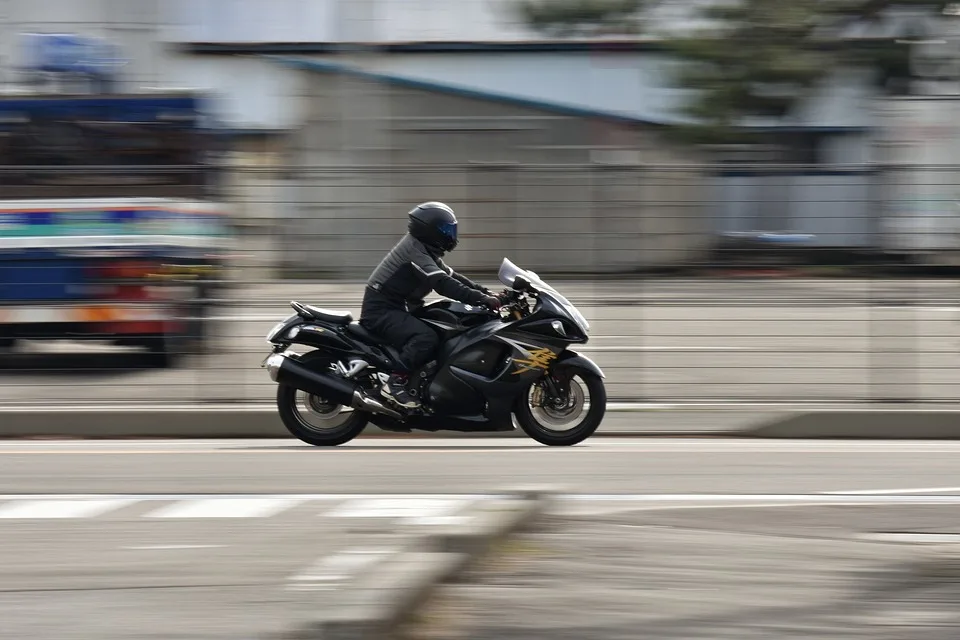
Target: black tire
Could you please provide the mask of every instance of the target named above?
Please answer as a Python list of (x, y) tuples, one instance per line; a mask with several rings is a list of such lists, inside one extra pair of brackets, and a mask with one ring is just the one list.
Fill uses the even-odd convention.
[(567, 371), (570, 378), (579, 377), (585, 384), (590, 397), (590, 407), (581, 424), (567, 431), (558, 431), (541, 424), (534, 415), (529, 400), (529, 389), (519, 398), (515, 411), (515, 416), (520, 427), (528, 436), (542, 444), (550, 446), (570, 446), (578, 444), (593, 435), (605, 416), (607, 396), (603, 380), (591, 372), (580, 368), (573, 368)]
[[(303, 442), (315, 446), (337, 446), (347, 443), (361, 434), (368, 424), (368, 417), (365, 413), (358, 411), (353, 411), (346, 421), (330, 429), (318, 430), (304, 420), (298, 409), (297, 396), (298, 390), (293, 387), (280, 384), (277, 390), (277, 406), (282, 422), (290, 433)], [(315, 363), (329, 359), (316, 352), (311, 352), (300, 358), (300, 362), (304, 364), (310, 362)]]

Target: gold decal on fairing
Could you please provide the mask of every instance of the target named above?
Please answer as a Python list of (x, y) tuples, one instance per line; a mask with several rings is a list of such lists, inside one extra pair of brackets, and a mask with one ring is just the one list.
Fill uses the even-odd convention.
[(550, 364), (558, 357), (546, 347), (529, 352), (529, 358), (525, 359), (514, 359), (513, 362), (517, 365), (518, 369), (513, 375), (518, 375), (530, 371), (541, 371), (546, 372), (549, 368)]

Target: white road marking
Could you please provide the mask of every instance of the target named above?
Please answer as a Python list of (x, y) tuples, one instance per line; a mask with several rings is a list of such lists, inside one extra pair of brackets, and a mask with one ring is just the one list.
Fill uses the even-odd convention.
[[(444, 439), (402, 438), (379, 438), (355, 442), (341, 449), (315, 454), (338, 457), (361, 456), (417, 455), (426, 457), (442, 455), (468, 457), (481, 453), (499, 456), (528, 457), (533, 461), (537, 456), (584, 457), (612, 455), (670, 454), (724, 456), (769, 454), (795, 457), (804, 454), (841, 453), (897, 457), (912, 453), (941, 457), (960, 453), (960, 442), (924, 441), (856, 441), (852, 440), (821, 442), (810, 440), (768, 440), (713, 438), (680, 438), (661, 440), (652, 437), (619, 439), (615, 438), (596, 438), (569, 448), (548, 448), (529, 440), (513, 438)], [(297, 455), (286, 442), (285, 450), (264, 446), (262, 452), (244, 452), (248, 447), (231, 447), (213, 444), (208, 447), (106, 449), (58, 449), (24, 451), (22, 455), (33, 453), (40, 455), (138, 455), (146, 457), (154, 455), (227, 455), (248, 453), (253, 460), (260, 454), (279, 456)], [(304, 451), (309, 451), (311, 447), (304, 445)]]
[(910, 505), (931, 504), (954, 505), (960, 504), (960, 495), (843, 495), (818, 493), (816, 494), (660, 494), (626, 495), (609, 494), (601, 495), (568, 495), (559, 497), (559, 501), (574, 504), (612, 502), (659, 505), (696, 503), (710, 507), (725, 506), (736, 508), (742, 505), (761, 503), (777, 503), (781, 505)]
[[(685, 504), (653, 503), (645, 505), (606, 502), (593, 504), (589, 503), (574, 504), (570, 503), (563, 504), (562, 498), (561, 505), (557, 507), (556, 515), (579, 517), (612, 515), (645, 511), (723, 509), (789, 508), (798, 507), (835, 506), (837, 502), (817, 500), (784, 502), (780, 501), (765, 501), (729, 504), (706, 503), (702, 504)], [(870, 506), (871, 503), (859, 501), (843, 502), (843, 506)]]
[(129, 550), (182, 550), (199, 549), (222, 548), (227, 545), (212, 545), (190, 544), (185, 544), (183, 545), (156, 545), (128, 546), (122, 547), (122, 549)]
[(943, 488), (915, 488), (893, 489), (877, 489), (836, 491), (824, 492), (824, 494), (831, 495), (887, 495), (926, 494), (960, 492), (960, 487), (947, 487)]
[[(610, 453), (700, 453), (721, 454), (774, 453), (788, 455), (823, 452), (877, 454), (927, 453), (937, 455), (960, 452), (960, 441), (908, 440), (809, 440), (691, 437), (636, 438), (611, 436), (591, 439), (575, 447), (549, 449), (529, 440), (510, 438), (451, 439), (401, 436), (356, 440), (338, 450), (326, 451), (323, 455), (389, 454), (393, 450), (400, 454), (409, 449), (418, 454), (442, 453), (471, 455), (472, 450), (490, 451), (502, 455), (550, 455), (571, 456)], [(256, 441), (221, 441), (177, 443), (153, 443), (127, 442), (126, 446), (89, 442), (82, 444), (41, 444), (6, 449), (0, 444), (0, 454), (100, 455), (207, 454), (294, 455), (315, 449), (284, 439)]]
[(124, 499), (143, 502), (158, 501), (170, 502), (183, 500), (244, 499), (316, 501), (332, 502), (350, 500), (364, 500), (385, 498), (398, 499), (454, 499), (462, 501), (490, 498), (502, 498), (507, 496), (496, 492), (477, 494), (392, 494), (387, 493), (371, 494), (12, 494), (0, 495), (0, 500), (67, 500), (90, 499), (102, 500), (113, 499)]
[(42, 519), (89, 518), (102, 515), (133, 503), (136, 499), (64, 499), (58, 500), (28, 499), (14, 500), (8, 503), (0, 505), (0, 519)]
[[(312, 496), (284, 494), (268, 496), (220, 496), (199, 498), (194, 496), (0, 496), (0, 519), (72, 519), (93, 518), (141, 501), (176, 500), (172, 503), (139, 517), (154, 519), (235, 518), (269, 518), (307, 501), (342, 502), (332, 510), (318, 513), (318, 517), (355, 518), (397, 518), (405, 524), (433, 526), (464, 521), (463, 510), (472, 501), (501, 496), (499, 494), (443, 495), (438, 496), (369, 494), (361, 495), (324, 495)], [(557, 497), (558, 514), (586, 516), (641, 510), (678, 509), (792, 507), (838, 505), (884, 506), (893, 505), (960, 505), (960, 495), (942, 494), (951, 488), (863, 490), (854, 493), (833, 491), (809, 494), (700, 494), (562, 494)], [(209, 545), (161, 545), (148, 548), (205, 548)]]
[(934, 533), (869, 533), (856, 536), (858, 539), (881, 542), (925, 544), (932, 544), (955, 543), (960, 542), (960, 534)]
[(704, 352), (752, 351), (760, 351), (770, 353), (769, 349), (751, 347), (729, 346), (632, 346), (628, 345), (624, 346), (599, 346), (586, 345), (574, 348), (574, 350), (580, 352), (669, 352), (681, 351)]
[(387, 498), (352, 500), (324, 514), (329, 517), (352, 518), (408, 518), (412, 519), (427, 518), (433, 518), (453, 515), (467, 506), (470, 501), (461, 499), (446, 497), (442, 498)]
[(305, 501), (298, 497), (291, 496), (284, 498), (273, 497), (267, 498), (235, 498), (231, 497), (190, 500), (173, 504), (148, 513), (143, 517), (156, 518), (253, 518), (273, 516)]

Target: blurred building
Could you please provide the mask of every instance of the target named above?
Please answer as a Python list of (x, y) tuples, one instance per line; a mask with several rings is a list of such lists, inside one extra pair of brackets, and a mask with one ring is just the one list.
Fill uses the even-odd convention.
[(292, 222), (285, 257), (288, 264), (348, 275), (369, 271), (403, 231), (409, 204), (435, 198), (453, 203), (464, 218), (462, 247), (455, 258), (463, 269), (487, 269), (506, 255), (532, 269), (568, 273), (630, 270), (690, 264), (703, 256), (709, 244), (709, 222), (704, 215), (707, 195), (700, 154), (666, 136), (662, 124), (549, 102), (517, 98), (509, 94), (465, 89), (456, 84), (416, 81), (393, 75), (375, 74), (324, 62), (291, 61), (305, 73), (309, 108), (296, 144), (298, 220)]
[[(179, 86), (209, 90), (217, 123), (232, 135), (234, 163), (256, 169), (231, 173), (238, 212), (259, 237), (283, 227), (285, 262), (294, 269), (361, 272), (399, 229), (395, 211), (425, 197), (444, 197), (468, 210), (471, 221), (499, 206), (467, 242), (469, 263), (486, 264), (508, 239), (534, 269), (558, 267), (549, 250), (560, 248), (569, 269), (643, 267), (649, 256), (658, 264), (696, 261), (711, 234), (754, 229), (806, 231), (831, 246), (863, 246), (871, 242), (875, 178), (862, 166), (873, 160), (876, 93), (869, 72), (839, 68), (784, 122), (750, 122), (743, 126), (773, 127), (793, 140), (791, 161), (808, 165), (801, 171), (771, 173), (743, 163), (765, 164), (767, 157), (754, 151), (726, 156), (736, 164), (707, 175), (690, 167), (720, 160), (670, 142), (661, 132), (678, 122), (677, 110), (687, 95), (670, 81), (673, 62), (654, 38), (627, 41), (598, 38), (574, 41), (534, 34), (514, 12), (511, 0), (0, 0), (0, 56), (4, 83), (16, 83), (19, 33), (33, 31), (80, 33), (115, 43), (127, 61), (120, 74), (120, 90), (151, 85)], [(915, 34), (916, 13), (891, 14), (835, 35), (848, 39)], [(534, 227), (503, 227), (503, 211), (536, 210), (535, 220), (559, 219), (567, 239), (580, 237), (576, 251)], [(690, 27), (692, 3), (663, 3), (650, 18), (651, 32), (674, 31)], [(312, 219), (308, 230), (281, 221)], [(280, 164), (297, 167), (296, 173), (278, 174)], [(353, 175), (351, 184), (333, 176), (338, 171)], [(580, 227), (565, 212), (580, 211)], [(660, 251), (642, 251), (644, 241)], [(330, 248), (310, 251), (317, 241)], [(372, 213), (358, 218), (357, 207)]]

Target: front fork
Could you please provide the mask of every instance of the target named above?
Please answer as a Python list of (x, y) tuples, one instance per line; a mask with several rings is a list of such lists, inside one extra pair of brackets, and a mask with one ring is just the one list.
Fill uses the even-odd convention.
[(543, 384), (543, 388), (546, 393), (541, 395), (540, 401), (541, 407), (549, 400), (555, 400), (566, 399), (569, 394), (569, 379), (565, 378), (561, 374), (551, 371), (542, 377), (539, 382)]

